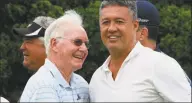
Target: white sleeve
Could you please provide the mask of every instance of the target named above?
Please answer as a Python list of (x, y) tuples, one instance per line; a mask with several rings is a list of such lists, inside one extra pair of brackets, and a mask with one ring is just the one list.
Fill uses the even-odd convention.
[(166, 58), (161, 58), (161, 59), (156, 65), (153, 72), (153, 83), (157, 91), (162, 98), (167, 102), (191, 102), (191, 90), (190, 83), (189, 83), (183, 70), (179, 64), (178, 65), (177, 61), (169, 57), (164, 57)]

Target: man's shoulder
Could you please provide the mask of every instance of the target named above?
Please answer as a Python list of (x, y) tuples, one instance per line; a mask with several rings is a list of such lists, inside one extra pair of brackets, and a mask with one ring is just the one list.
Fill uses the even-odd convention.
[(80, 75), (75, 73), (73, 73), (74, 78), (75, 82), (87, 84), (88, 85), (87, 81)]
[(54, 83), (52, 83), (53, 81), (50, 73), (47, 69), (46, 71), (46, 68), (42, 66), (34, 75), (32, 75), (28, 81), (26, 86), (31, 86), (29, 87), (33, 86), (38, 88), (47, 86), (51, 86), (49, 85)]
[(96, 69), (92, 76), (89, 84), (90, 84), (94, 81), (100, 81), (100, 78), (103, 78), (102, 75), (104, 71), (104, 65), (101, 65), (100, 67)]
[(141, 53), (140, 59), (141, 58), (146, 60), (144, 61), (150, 61), (151, 63), (150, 64), (160, 65), (165, 66), (170, 66), (179, 65), (177, 61), (173, 58), (169, 56), (162, 52), (152, 51), (154, 50), (145, 47)]

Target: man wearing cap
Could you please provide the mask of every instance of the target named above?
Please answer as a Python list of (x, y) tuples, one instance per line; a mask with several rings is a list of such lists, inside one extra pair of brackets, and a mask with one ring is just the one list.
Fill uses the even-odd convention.
[(35, 19), (31, 24), (29, 24), (27, 28), (14, 28), (13, 31), (15, 33), (23, 36), (24, 41), (21, 46), (20, 49), (22, 51), (24, 59), (23, 61), (23, 65), (29, 69), (29, 70), (36, 71), (43, 65), (46, 57), (45, 49), (44, 44), (44, 34), (45, 30), (55, 19), (50, 17), (40, 16), (36, 18)]
[(147, 1), (143, 0), (137, 0), (137, 7), (138, 15), (139, 27), (137, 33), (137, 40), (140, 41), (140, 42), (143, 46), (148, 47), (156, 51), (161, 52), (161, 51), (157, 45), (156, 46), (159, 29), (160, 19), (159, 13), (155, 6), (151, 3)]

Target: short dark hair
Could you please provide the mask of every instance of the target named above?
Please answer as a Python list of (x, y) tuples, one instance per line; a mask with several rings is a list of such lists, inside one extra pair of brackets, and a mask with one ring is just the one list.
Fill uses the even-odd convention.
[(127, 7), (130, 12), (132, 13), (133, 19), (134, 20), (138, 19), (137, 18), (137, 11), (136, 0), (103, 0), (100, 6), (99, 12), (100, 11), (101, 13), (101, 9), (105, 8), (107, 6), (112, 5), (116, 5), (123, 6)]
[(145, 27), (148, 29), (148, 38), (157, 42), (157, 39), (159, 31), (159, 27), (157, 26), (151, 26), (143, 25), (139, 25), (139, 30)]

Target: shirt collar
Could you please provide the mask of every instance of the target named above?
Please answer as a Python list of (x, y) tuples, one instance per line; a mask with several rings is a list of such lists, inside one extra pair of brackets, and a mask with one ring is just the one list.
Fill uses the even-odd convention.
[(138, 41), (134, 47), (124, 61), (125, 62), (126, 62), (135, 57), (143, 50), (140, 49), (144, 48), (144, 45), (143, 47), (139, 41)]
[[(127, 62), (131, 59), (137, 56), (142, 50), (140, 49), (144, 48), (139, 41), (138, 41), (134, 47), (126, 58), (122, 64), (122, 65), (126, 62)], [(110, 55), (106, 60), (101, 67), (103, 70), (103, 71), (107, 72), (110, 71), (108, 67), (111, 57)]]
[(110, 70), (108, 68), (109, 63), (111, 58), (111, 56), (109, 56), (103, 64), (102, 67), (105, 72), (109, 72)]
[[(44, 64), (46, 67), (46, 69), (47, 67), (53, 77), (54, 78), (55, 78), (57, 82), (58, 82), (60, 86), (65, 88), (70, 87), (70, 86), (64, 78), (58, 69), (53, 62), (52, 62), (48, 59), (46, 57), (45, 62), (45, 64)], [(71, 77), (71, 81), (72, 79), (73, 77)], [(72, 75), (73, 76), (73, 72)]]

